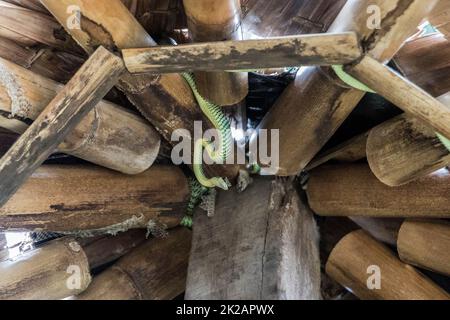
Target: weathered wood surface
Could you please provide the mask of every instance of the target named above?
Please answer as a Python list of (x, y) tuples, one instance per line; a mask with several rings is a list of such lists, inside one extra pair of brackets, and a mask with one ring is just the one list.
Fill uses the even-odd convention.
[(244, 193), (233, 192), (219, 192), (214, 217), (210, 218), (199, 212), (194, 218), (193, 241), (189, 267), (186, 294), (186, 299), (249, 299), (253, 300), (266, 299), (320, 299), (320, 268), (317, 226), (311, 213), (290, 182), (274, 181), (259, 177)]
[(176, 46), (163, 46), (151, 48), (122, 50), (123, 56), (128, 70), (133, 73), (164, 73), (188, 71), (209, 71), (251, 69), (264, 69), (305, 65), (330, 65), (351, 63), (361, 56), (358, 39), (356, 33), (350, 33), (305, 35), (287, 37), (269, 38), (258, 40), (229, 41), (202, 43)]
[(147, 230), (143, 229), (135, 229), (112, 236), (105, 236), (88, 243), (85, 246), (82, 242), (81, 244), (89, 262), (89, 266), (91, 270), (104, 265), (110, 263), (123, 256), (138, 246), (146, 240), (146, 236)]
[(448, 1), (446, 0), (440, 0), (439, 4), (436, 7), (431, 13), (428, 17), (428, 19), (434, 26), (438, 28), (440, 32), (442, 32), (447, 38), (450, 37), (450, 5)]
[(34, 46), (40, 44), (44, 44), (54, 48), (70, 51), (80, 51), (76, 44), (58, 23), (51, 16), (10, 3), (4, 1), (0, 1), (0, 36), (17, 42), (27, 46)]
[(95, 229), (101, 229), (104, 233), (119, 231), (130, 228), (146, 228), (152, 221), (171, 227), (178, 225), (185, 213), (189, 196), (189, 189), (188, 182), (181, 170), (174, 167), (156, 166), (139, 175), (129, 176), (98, 167), (90, 166), (42, 166), (35, 173), (0, 210), (0, 223), (1, 229), (64, 231), (79, 231)]
[[(414, 268), (403, 263), (398, 258), (389, 248), (378, 242), (362, 230), (351, 233), (342, 239), (334, 249), (328, 260), (326, 268), (327, 274), (347, 288), (349, 288), (358, 298), (368, 300), (450, 300), (450, 295)], [(374, 266), (378, 266), (381, 273), (381, 285), (380, 289), (369, 289), (367, 285), (373, 282), (369, 279), (373, 272), (369, 269)]]
[[(156, 130), (143, 119), (115, 104), (103, 100), (96, 105), (95, 109), (88, 114), (59, 147), (59, 151), (70, 154), (91, 162), (128, 174), (136, 174), (144, 171), (152, 165), (158, 154), (160, 146), (160, 137)], [(0, 126), (7, 128), (18, 133), (23, 133), (28, 126), (20, 119), (35, 120), (45, 108), (63, 88), (62, 85), (23, 68), (6, 60), (0, 58), (0, 66), (7, 77), (0, 81), (0, 110), (6, 111), (6, 116), (13, 115), (12, 120), (0, 116)]]
[(349, 66), (346, 70), (362, 82), (410, 115), (415, 117), (421, 120), (449, 139), (450, 139), (450, 109), (445, 105), (406, 79), (390, 68), (385, 66), (373, 58), (366, 56), (354, 66)]
[[(214, 128), (202, 113), (195, 99), (189, 86), (179, 74), (169, 74), (157, 76), (143, 75), (137, 77), (127, 74), (120, 81), (118, 87), (126, 93), (128, 98), (153, 125), (164, 138), (173, 144), (178, 144), (179, 141), (171, 141), (173, 132), (179, 129), (186, 129), (191, 135), (184, 138), (189, 141), (194, 135), (194, 121), (202, 121), (204, 130)], [(99, 43), (112, 51), (119, 49), (141, 48), (156, 45), (155, 41), (149, 36), (135, 18), (119, 0), (98, 0), (94, 2), (89, 0), (42, 0), (42, 2), (64, 27), (69, 16), (66, 10), (69, 5), (77, 5), (81, 11), (81, 24), (80, 29), (66, 29), (87, 52), (92, 52)], [(221, 165), (212, 167), (205, 166), (205, 171), (213, 176), (226, 176), (230, 181), (234, 181), (238, 174), (239, 166), (227, 166)]]
[(450, 276), (450, 222), (442, 220), (407, 220), (402, 226), (400, 230), (397, 244), (400, 258), (404, 262), (424, 269), (428, 269), (445, 275)]
[(111, 267), (93, 279), (92, 283), (87, 290), (74, 298), (81, 300), (164, 300), (173, 299), (182, 294), (186, 287), (186, 276), (191, 245), (191, 231), (184, 228), (178, 228), (170, 231), (167, 237), (151, 239), (146, 241), (121, 259)]
[[(350, 89), (338, 80), (331, 70), (317, 67), (311, 67), (300, 70), (295, 80), (284, 92), (260, 124), (259, 129), (280, 129), (280, 166), (277, 175), (286, 176), (295, 175), (304, 169), (335, 132), (365, 94), (355, 89)], [(349, 0), (327, 32), (340, 32), (351, 31), (355, 32), (360, 36), (364, 52), (382, 63), (389, 61), (395, 54), (407, 38), (413, 34), (422, 20), (433, 8), (437, 1), (405, 0), (388, 1)], [(367, 9), (371, 4), (380, 7), (381, 17), (380, 25), (382, 32), (376, 28), (370, 28), (367, 23), (368, 16)]]
[(0, 206), (4, 205), (19, 188), (44, 161), (55, 151), (57, 147), (95, 106), (115, 84), (125, 69), (123, 62), (101, 46), (50, 103), (43, 111), (35, 121), (0, 160)]
[(309, 171), (329, 161), (333, 160), (343, 162), (355, 162), (362, 159), (366, 158), (366, 145), (369, 132), (357, 136), (347, 141), (321, 153), (316, 156), (304, 170)]
[(8, 2), (22, 7), (36, 11), (37, 11), (48, 14), (48, 12), (45, 8), (39, 1), (33, 0), (5, 0), (5, 2)]
[[(450, 164), (450, 152), (441, 141), (432, 127), (408, 115), (404, 114), (388, 121), (372, 129), (367, 140), (367, 158), (372, 171), (379, 180), (390, 186), (397, 186), (405, 184), (427, 175)], [(450, 94), (438, 98), (445, 106), (450, 106)]]
[[(240, 0), (182, 0), (187, 18), (187, 22), (190, 36), (193, 42), (206, 42), (213, 41), (234, 40), (238, 41), (243, 39), (241, 25), (241, 14)], [(242, 101), (248, 93), (248, 74), (244, 72), (225, 73), (227, 72), (196, 72), (195, 75), (199, 92), (203, 96), (210, 101), (221, 106), (229, 106), (234, 105)]]
[(408, 217), (449, 218), (450, 214), (449, 210), (450, 200), (448, 196), (450, 173), (444, 169), (433, 174), (400, 187), (388, 187), (377, 179), (366, 164), (327, 165), (311, 171), (307, 192), (310, 206), (315, 213), (326, 216), (347, 216), (394, 217), (398, 218)]
[(263, 1), (257, 0), (242, 0), (241, 2), (244, 19), (243, 17), (242, 27), (245, 39), (257, 37), (266, 38), (264, 37), (282, 36), (326, 32), (328, 28), (344, 5), (347, 0), (338, 0), (334, 1), (326, 0), (317, 0), (313, 1), (305, 0), (267, 0)]
[(450, 55), (450, 40), (438, 33), (435, 33), (407, 42), (395, 57), (394, 62), (397, 67), (405, 77), (435, 97), (443, 95), (450, 91), (450, 62), (448, 58)]
[(88, 287), (91, 280), (89, 267), (87, 259), (80, 245), (73, 238), (63, 238), (58, 240), (54, 240), (41, 247), (23, 254), (13, 260), (0, 261), (0, 299), (24, 300), (43, 300), (62, 299), (79, 293)]
[(401, 218), (381, 218), (359, 217), (350, 217), (350, 219), (362, 228), (377, 240), (390, 245), (396, 246), (398, 237), (399, 230), (405, 220)]

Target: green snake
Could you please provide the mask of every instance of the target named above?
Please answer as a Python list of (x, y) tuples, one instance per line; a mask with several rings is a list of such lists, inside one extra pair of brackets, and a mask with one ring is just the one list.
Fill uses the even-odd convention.
[(218, 187), (224, 190), (228, 190), (230, 185), (226, 178), (216, 177), (210, 178), (206, 177), (202, 167), (203, 159), (203, 149), (206, 149), (209, 157), (216, 163), (225, 163), (231, 152), (233, 144), (233, 140), (231, 130), (231, 125), (230, 121), (223, 113), (220, 107), (208, 101), (202, 97), (197, 88), (194, 76), (189, 73), (182, 73), (182, 75), (190, 87), (202, 111), (212, 123), (214, 127), (218, 132), (219, 147), (215, 150), (213, 143), (203, 138), (197, 140), (194, 144), (194, 152), (193, 171), (199, 183), (205, 187), (210, 188)]

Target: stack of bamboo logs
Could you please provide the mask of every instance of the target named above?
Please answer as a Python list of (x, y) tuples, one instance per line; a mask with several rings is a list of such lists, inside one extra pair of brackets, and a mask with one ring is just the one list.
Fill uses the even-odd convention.
[[(449, 6), (447, 0), (342, 0), (338, 1), (178, 0), (0, 0), (0, 232), (54, 232), (58, 236), (9, 260), (4, 236), (0, 233), (0, 299), (151, 300), (174, 299), (184, 294), (189, 299), (308, 299), (335, 298), (335, 292), (350, 292), (358, 299), (450, 299), (448, 291), (433, 275), (450, 276), (450, 202), (448, 195), (450, 155)], [(216, 104), (212, 113), (229, 112), (231, 105), (245, 110), (245, 99), (249, 91), (249, 70), (294, 67), (302, 67), (247, 141), (260, 141), (259, 130), (278, 130), (279, 135), (269, 135), (268, 154), (279, 151), (279, 164), (267, 163), (262, 154), (255, 155), (256, 164), (203, 164), (206, 176), (228, 178), (234, 190), (213, 192), (202, 200), (211, 218), (196, 209), (193, 230), (180, 226), (196, 199), (189, 177), (199, 173), (189, 164), (185, 169), (162, 161), (179, 142), (172, 139), (179, 134), (192, 146), (196, 142), (195, 121), (201, 121), (202, 130), (215, 129), (218, 121), (212, 120), (198, 96)], [(323, 148), (365, 95), (361, 85), (405, 112), (339, 145)], [(441, 32), (417, 36), (418, 26), (429, 20)], [(249, 177), (248, 168), (258, 167), (275, 177)], [(45, 161), (60, 153), (70, 163), (51, 164)], [(181, 73), (193, 73), (197, 89), (188, 84)], [(173, 40), (188, 29), (182, 43), (174, 45)]]

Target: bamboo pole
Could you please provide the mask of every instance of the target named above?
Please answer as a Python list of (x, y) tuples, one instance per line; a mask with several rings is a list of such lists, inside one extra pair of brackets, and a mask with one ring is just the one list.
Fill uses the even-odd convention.
[(446, 218), (450, 217), (449, 205), (450, 199), (446, 196), (449, 191), (449, 184), (450, 174), (446, 169), (403, 186), (392, 188), (380, 182), (372, 173), (369, 167), (365, 164), (342, 165), (326, 166), (315, 169), (311, 173), (307, 191), (310, 206), (317, 214), (325, 216), (358, 216), (404, 218), (408, 217), (417, 218)]
[[(316, 67), (311, 67), (300, 70), (295, 80), (284, 92), (260, 124), (259, 129), (279, 129), (280, 167), (277, 174), (283, 176), (295, 175), (304, 169), (330, 138), (362, 98), (364, 93), (343, 85), (329, 69), (323, 69)], [(328, 31), (328, 33), (350, 31), (356, 32), (360, 37), (364, 52), (382, 63), (389, 61), (395, 54), (407, 38), (412, 35), (421, 21), (433, 8), (437, 1), (403, 0), (388, 1), (378, 0), (349, 0)], [(370, 17), (367, 13), (367, 8), (373, 5), (380, 9), (381, 15), (380, 24), (382, 32), (376, 28), (369, 28)], [(297, 140), (301, 137), (301, 143)]]
[[(201, 42), (231, 40), (242, 40), (241, 15), (240, 0), (183, 0), (184, 7), (186, 14), (189, 33), (194, 42)], [(222, 72), (196, 72), (195, 76), (200, 94), (210, 101), (221, 106), (227, 106), (234, 105), (242, 101), (248, 93), (248, 75), (244, 72), (236, 72), (232, 73)]]
[(189, 253), (191, 245), (191, 231), (184, 228), (178, 228), (171, 231), (167, 237), (148, 240), (125, 256), (114, 265), (93, 279), (92, 283), (87, 290), (74, 298), (80, 300), (161, 300), (174, 299), (185, 291)]
[[(94, 163), (128, 174), (136, 174), (144, 171), (152, 165), (158, 154), (160, 143), (159, 134), (148, 124), (138, 116), (112, 103), (103, 100), (97, 104), (96, 108), (88, 114), (59, 147), (59, 151), (73, 155)], [(26, 119), (35, 120), (45, 108), (62, 89), (62, 85), (32, 72), (6, 60), (0, 58), (0, 66), (7, 77), (0, 80), (0, 109), (14, 118), (10, 119), (0, 116), (0, 125), (18, 133), (23, 133), (27, 127), (21, 120)]]
[(73, 39), (65, 33), (63, 28), (49, 15), (36, 11), (21, 7), (4, 1), (0, 1), (0, 36), (4, 37), (22, 44), (26, 46), (35, 46), (39, 44), (43, 44), (65, 51), (80, 51)]
[(354, 66), (348, 66), (347, 71), (375, 91), (409, 114), (421, 120), (449, 139), (450, 139), (450, 109), (442, 103), (394, 71), (369, 56), (366, 56)]
[[(89, 0), (43, 0), (41, 1), (74, 38), (87, 52), (92, 53), (97, 44), (102, 44), (107, 48), (111, 50), (148, 47), (156, 45), (155, 41), (150, 37), (123, 4), (118, 0), (98, 0), (94, 2)], [(188, 142), (194, 135), (194, 121), (202, 121), (204, 130), (214, 128), (202, 113), (194, 98), (192, 91), (186, 82), (179, 74), (168, 74), (157, 76), (144, 75), (138, 76), (125, 75), (120, 81), (118, 86), (126, 93), (129, 99), (154, 126), (166, 140), (176, 145), (180, 141), (172, 141), (172, 134), (178, 129), (183, 129), (189, 132), (191, 136), (182, 135)], [(213, 176), (227, 177), (230, 181), (234, 181), (239, 171), (239, 166), (229, 166), (219, 165), (206, 167), (206, 171)], [(66, 12), (69, 5), (79, 6), (81, 18), (81, 24), (79, 29), (69, 29), (66, 22), (70, 15)]]
[(325, 34), (305, 35), (275, 38), (269, 38), (258, 40), (248, 40), (213, 42), (176, 46), (166, 46), (151, 48), (122, 50), (123, 56), (128, 70), (132, 73), (164, 73), (190, 71), (211, 71), (249, 69), (261, 69), (278, 68), (287, 66), (308, 65), (329, 65), (350, 63), (359, 58), (361, 54), (357, 37), (355, 33), (340, 33), (338, 34)]
[(0, 278), (0, 299), (20, 299), (24, 300), (53, 299), (62, 299), (72, 295), (78, 294), (88, 287), (91, 279), (88, 261), (80, 245), (73, 238), (64, 238), (52, 241), (45, 245), (39, 248), (23, 254), (16, 259), (1, 261), (0, 266), (1, 277)]
[(48, 105), (34, 122), (0, 160), (0, 198), (0, 206), (4, 205), (20, 187), (32, 174), (54, 151), (57, 147), (108, 92), (115, 84), (126, 68), (121, 60), (102, 47), (100, 47), (81, 68), (69, 82)]
[(428, 269), (445, 275), (450, 276), (450, 224), (448, 221), (438, 220), (433, 221), (429, 220), (408, 220), (401, 227), (398, 238), (398, 250), (400, 258), (404, 262), (424, 269)]
[(74, 232), (83, 231), (87, 234), (112, 233), (134, 228), (145, 228), (160, 224), (172, 227), (178, 225), (185, 213), (189, 196), (189, 190), (188, 181), (180, 169), (174, 167), (156, 166), (139, 175), (129, 176), (95, 166), (41, 166), (18, 191), (0, 210), (0, 225), (2, 230), (43, 230), (59, 232)]
[[(360, 230), (351, 233), (342, 239), (334, 249), (329, 258), (326, 267), (327, 274), (344, 286), (350, 289), (358, 298), (369, 300), (373, 299), (398, 300), (450, 300), (450, 295), (414, 268), (403, 263), (393, 254), (389, 248), (381, 244), (367, 234), (365, 231)], [(370, 276), (374, 274), (372, 270), (380, 270), (381, 282), (379, 289), (370, 289), (368, 285), (371, 284)]]

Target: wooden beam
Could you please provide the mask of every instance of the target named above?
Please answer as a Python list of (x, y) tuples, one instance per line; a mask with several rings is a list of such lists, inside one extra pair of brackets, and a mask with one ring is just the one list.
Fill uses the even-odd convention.
[[(275, 181), (258, 177), (243, 194), (235, 191), (218, 193), (214, 217), (210, 218), (199, 212), (194, 219), (193, 241), (188, 274), (185, 299), (248, 299), (252, 300), (269, 299), (320, 299), (320, 269), (318, 231), (312, 214), (298, 194), (291, 182)], [(239, 276), (235, 276), (238, 269)]]
[[(187, 19), (189, 34), (193, 42), (202, 42), (232, 40), (242, 40), (241, 18), (242, 14), (240, 4), (240, 0), (183, 0), (183, 4)], [(210, 101), (221, 106), (229, 106), (234, 105), (244, 100), (248, 93), (248, 74), (244, 72), (236, 72), (232, 73), (222, 72), (196, 72), (195, 76), (200, 94)]]
[(398, 250), (400, 258), (404, 262), (421, 268), (430, 270), (450, 276), (450, 222), (442, 220), (408, 220), (402, 226), (399, 233), (398, 242)]
[(399, 230), (405, 220), (401, 218), (382, 218), (360, 217), (350, 217), (351, 220), (362, 228), (366, 231), (373, 237), (379, 241), (388, 244), (392, 246), (396, 246), (398, 237)]
[[(0, 264), (0, 271), (2, 275), (0, 278), (0, 299), (5, 300), (19, 300), (62, 299), (79, 293), (88, 287), (91, 278), (88, 261), (80, 245), (73, 238), (63, 238), (58, 240), (54, 240), (39, 248), (22, 254), (18, 259), (1, 261)], [(72, 283), (70, 278), (76, 271), (78, 276)], [(68, 283), (74, 285), (69, 287)]]
[(249, 69), (264, 69), (305, 65), (323, 65), (346, 64), (354, 61), (361, 56), (358, 39), (355, 33), (340, 33), (338, 34), (327, 34), (305, 35), (254, 40), (213, 42), (174, 46), (168, 46), (140, 49), (131, 49), (122, 51), (125, 63), (129, 71), (133, 73), (163, 73), (193, 71), (211, 71)]
[[(393, 254), (391, 250), (368, 235), (365, 231), (360, 230), (351, 233), (342, 239), (334, 249), (329, 258), (326, 267), (326, 273), (345, 287), (350, 289), (358, 298), (369, 300), (446, 300), (450, 299), (450, 295), (417, 270), (405, 264), (399, 260), (397, 256)], [(378, 267), (381, 274), (381, 284), (379, 288), (375, 289), (370, 289), (367, 283), (371, 283), (369, 277), (374, 274), (371, 268)]]
[(146, 241), (121, 259), (111, 267), (93, 279), (92, 283), (86, 291), (76, 297), (77, 300), (166, 300), (173, 299), (182, 294), (186, 287), (186, 276), (188, 265), (188, 261), (191, 244), (191, 231), (184, 228), (173, 229), (166, 238), (157, 238)]
[(436, 7), (428, 17), (428, 20), (442, 33), (448, 38), (450, 39), (450, 4), (445, 0), (440, 0), (439, 4)]
[[(145, 171), (154, 163), (160, 148), (160, 136), (152, 126), (139, 116), (113, 103), (103, 100), (96, 105), (95, 109), (91, 111), (58, 147), (59, 152), (67, 153), (108, 168), (129, 174), (135, 174)], [(63, 85), (25, 69), (11, 62), (0, 58), (0, 64), (7, 77), (0, 81), (0, 110), (5, 111), (5, 117), (0, 117), (0, 125), (22, 135), (28, 127), (21, 119), (35, 120), (56, 95), (63, 89)]]
[[(40, 0), (47, 8), (87, 52), (91, 53), (99, 43), (111, 50), (148, 47), (156, 45), (156, 43), (148, 34), (122, 3), (118, 0), (98, 0), (94, 2), (90, 0)], [(118, 87), (126, 94), (129, 99), (152, 124), (165, 139), (175, 146), (180, 141), (172, 141), (172, 133), (178, 129), (185, 129), (190, 133), (190, 137), (183, 137), (188, 140), (194, 136), (194, 121), (202, 121), (204, 130), (210, 129), (214, 127), (202, 113), (192, 93), (191, 89), (184, 79), (178, 74), (172, 74), (153, 76), (149, 75), (133, 76), (126, 74), (119, 82)], [(205, 166), (205, 171), (211, 176), (227, 177), (231, 181), (235, 180), (239, 172), (239, 166), (232, 165), (228, 166), (219, 165), (217, 166)], [(67, 11), (69, 5), (74, 5), (80, 8), (81, 24), (79, 29), (68, 28), (66, 23), (70, 15)]]
[[(274, 105), (260, 124), (259, 129), (279, 129), (279, 138), (280, 166), (277, 175), (284, 176), (296, 175), (303, 170), (328, 141), (362, 98), (365, 93), (346, 87), (330, 69), (315, 67), (307, 67), (299, 71), (294, 82), (287, 88)], [(380, 0), (348, 1), (328, 31), (330, 33), (353, 31), (357, 33), (360, 37), (364, 53), (384, 63), (390, 60), (404, 43), (416, 30), (421, 21), (433, 8), (437, 1), (403, 0), (386, 1)], [(382, 32), (376, 28), (368, 28), (367, 23), (368, 16), (367, 8), (372, 5), (379, 7), (381, 15), (380, 25)], [(298, 138), (302, 139), (300, 144)]]
[(102, 47), (101, 46), (82, 67), (63, 89), (50, 103), (36, 120), (1, 159), (0, 164), (0, 206), (4, 205), (20, 187), (32, 174), (54, 151), (57, 147), (106, 94), (115, 84), (125, 68), (121, 60)]
[(133, 228), (147, 228), (150, 222), (171, 227), (178, 225), (185, 213), (189, 198), (189, 188), (188, 181), (181, 170), (175, 167), (156, 166), (151, 168), (142, 174), (130, 176), (93, 166), (69, 166), (42, 166), (35, 173), (0, 210), (0, 225), (2, 230), (41, 230), (65, 232), (92, 231), (86, 234), (113, 233)]
[(450, 174), (446, 169), (403, 186), (394, 188), (388, 187), (377, 179), (366, 164), (350, 164), (346, 165), (323, 166), (312, 171), (308, 185), (307, 192), (310, 206), (315, 213), (325, 216), (359, 216), (404, 218), (408, 217), (417, 218), (450, 218), (450, 213), (448, 209), (450, 202), (449, 198), (445, 196), (449, 191), (449, 184)]
[(331, 160), (334, 160), (342, 162), (355, 162), (362, 159), (366, 158), (366, 149), (367, 139), (370, 132), (366, 132), (351, 139), (347, 141), (321, 153), (317, 155), (305, 169), (305, 171), (309, 171)]
[(438, 132), (450, 139), (450, 108), (449, 108), (390, 68), (385, 66), (369, 56), (367, 56), (355, 65), (347, 67), (347, 71), (376, 92), (409, 114), (421, 120), (432, 127)]

